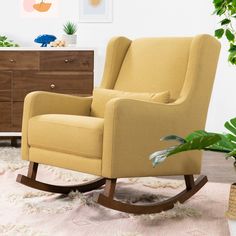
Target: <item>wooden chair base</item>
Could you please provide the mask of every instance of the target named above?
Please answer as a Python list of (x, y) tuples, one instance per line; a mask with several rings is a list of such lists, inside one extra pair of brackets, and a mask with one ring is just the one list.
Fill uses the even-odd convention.
[(93, 181), (88, 182), (83, 184), (77, 185), (65, 186), (61, 186), (48, 184), (34, 180), (23, 175), (18, 174), (16, 181), (29, 187), (31, 187), (40, 190), (55, 193), (67, 194), (71, 192), (72, 191), (76, 191), (76, 190), (82, 193), (90, 191), (98, 188), (105, 184), (105, 180), (104, 178), (100, 178)]
[(207, 182), (208, 181), (206, 176), (200, 176), (194, 183), (193, 175), (186, 175), (185, 178), (186, 185), (186, 189), (181, 192), (173, 197), (158, 203), (152, 204), (138, 205), (130, 204), (118, 201), (113, 199), (116, 182), (116, 180), (112, 179), (106, 180), (106, 184), (104, 193), (100, 194), (98, 197), (97, 203), (101, 204), (105, 207), (124, 212), (128, 213), (139, 214), (146, 214), (157, 213), (168, 210), (174, 207), (174, 204), (178, 202), (183, 203), (201, 189)]
[(84, 184), (69, 186), (60, 186), (52, 185), (36, 181), (36, 176), (38, 167), (38, 163), (30, 162), (27, 176), (22, 175), (18, 175), (16, 181), (27, 186), (44, 191), (48, 191), (49, 192), (67, 194), (72, 191), (78, 190), (80, 192), (87, 192), (98, 188), (105, 184), (105, 188), (103, 193), (99, 194), (97, 201), (97, 203), (105, 207), (116, 210), (128, 213), (139, 214), (144, 214), (157, 213), (168, 210), (174, 207), (174, 204), (178, 202), (183, 203), (201, 189), (208, 181), (206, 176), (200, 176), (195, 182), (193, 175), (184, 175), (186, 185), (186, 189), (181, 192), (173, 197), (158, 203), (152, 204), (138, 205), (130, 204), (114, 200), (115, 189), (116, 185), (116, 179), (110, 179), (100, 178), (89, 182)]
[(61, 186), (53, 185), (41, 182), (35, 180), (36, 178), (37, 171), (38, 165), (37, 163), (30, 162), (28, 173), (28, 176), (20, 175), (20, 173), (17, 177), (16, 181), (29, 187), (31, 187), (39, 190), (46, 191), (54, 193), (68, 194), (72, 191), (76, 191), (76, 190), (83, 193), (86, 192), (96, 189), (97, 189), (105, 184), (106, 179), (104, 178), (99, 178), (89, 182), (78, 185), (65, 186)]

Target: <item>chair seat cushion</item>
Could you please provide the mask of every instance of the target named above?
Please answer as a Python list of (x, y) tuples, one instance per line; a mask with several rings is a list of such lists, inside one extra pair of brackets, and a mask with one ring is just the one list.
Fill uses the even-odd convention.
[(35, 147), (71, 154), (75, 154), (81, 156), (91, 158), (100, 158), (101, 160), (102, 154), (103, 132), (104, 123), (104, 119), (100, 118), (73, 115), (55, 114), (46, 114), (33, 117), (29, 121), (28, 133), (28, 137), (29, 145)]

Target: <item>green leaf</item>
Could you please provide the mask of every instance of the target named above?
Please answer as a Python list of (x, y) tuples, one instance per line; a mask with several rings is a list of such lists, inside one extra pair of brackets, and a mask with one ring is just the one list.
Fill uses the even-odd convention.
[(226, 29), (226, 36), (229, 42), (230, 41), (234, 41), (235, 37), (233, 33), (228, 29)]
[(224, 152), (228, 153), (229, 152), (236, 148), (236, 144), (234, 143), (233, 142), (230, 138), (230, 137), (226, 136), (229, 134), (224, 135), (222, 134), (217, 134), (220, 135), (221, 139), (220, 141), (213, 144), (208, 147), (207, 150), (215, 151)]
[(225, 0), (213, 0), (213, 3), (216, 8), (221, 7), (223, 5), (224, 1)]
[(216, 4), (220, 4), (224, 2), (224, 0), (213, 0), (213, 3)]
[[(234, 134), (235, 136), (236, 134), (236, 132), (235, 119), (231, 119), (231, 120), (226, 122), (224, 125), (224, 127)], [(232, 122), (233, 120), (233, 124)]]
[(232, 0), (232, 6), (235, 7), (236, 7), (236, 0)]
[(218, 39), (222, 38), (222, 37), (224, 33), (224, 29), (222, 28), (215, 30), (215, 37), (219, 38)]
[(185, 143), (178, 146), (168, 154), (168, 156), (182, 152), (192, 150), (201, 150), (217, 142), (221, 139), (220, 135), (216, 134), (209, 134), (206, 136), (202, 136), (194, 138), (191, 140)]
[(222, 26), (225, 25), (229, 24), (231, 21), (231, 20), (227, 18), (225, 19), (224, 19), (220, 22)]
[(235, 136), (231, 134), (225, 134), (226, 138), (229, 140), (231, 140), (231, 142), (235, 142), (236, 144), (236, 136)]
[(230, 120), (231, 124), (236, 128), (236, 117), (231, 119)]
[(230, 49), (227, 51), (232, 52), (236, 52), (236, 45), (231, 43), (230, 45)]
[(169, 136), (165, 136), (160, 139), (162, 141), (176, 141), (180, 143), (181, 143), (181, 144), (186, 142), (185, 139), (182, 138), (178, 136), (174, 135), (167, 135)]
[(202, 130), (196, 130), (198, 131), (194, 131), (194, 132), (189, 134), (185, 139), (186, 141), (190, 141), (195, 138), (205, 136), (209, 135), (208, 134), (206, 131)]
[(224, 6), (223, 8), (219, 8), (216, 13), (216, 15), (220, 16), (224, 14), (226, 12), (226, 8)]
[(228, 59), (228, 60), (231, 64), (236, 65), (236, 53), (230, 53)]
[(230, 6), (231, 2), (228, 6), (227, 4), (227, 9), (229, 12), (229, 17), (233, 17), (231, 16), (236, 13), (236, 8), (233, 4), (231, 5)]
[(165, 160), (167, 157), (170, 151), (171, 151), (177, 147), (175, 146), (171, 147), (170, 147), (166, 149), (152, 153), (149, 157), (149, 158), (152, 162), (153, 166), (154, 167), (164, 161), (165, 161)]
[(74, 23), (69, 21), (68, 23), (67, 21), (67, 23), (63, 25), (63, 29), (66, 34), (71, 35), (75, 34), (77, 30), (77, 25)]
[[(200, 150), (210, 146), (211, 145), (217, 142), (221, 139), (220, 135), (216, 134), (211, 134), (207, 133), (207, 135), (205, 134), (202, 136), (198, 136), (194, 137), (194, 135), (192, 135), (193, 139), (189, 140), (188, 141), (177, 146), (173, 146), (166, 149), (155, 152), (150, 155), (150, 160), (152, 160), (153, 166), (155, 166), (162, 162), (169, 156), (182, 152), (192, 150)], [(199, 135), (199, 133), (196, 134)]]
[(226, 155), (226, 160), (228, 157), (232, 157), (230, 156), (235, 157), (236, 155), (236, 149), (234, 149), (234, 150), (230, 152)]
[(8, 39), (7, 38), (6, 36), (0, 36), (0, 41), (4, 41)]

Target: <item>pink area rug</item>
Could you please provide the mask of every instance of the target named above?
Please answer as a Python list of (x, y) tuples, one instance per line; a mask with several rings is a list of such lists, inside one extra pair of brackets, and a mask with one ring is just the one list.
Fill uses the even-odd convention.
[[(225, 236), (229, 235), (228, 224), (224, 214), (227, 208), (230, 185), (226, 184), (209, 183), (192, 198), (184, 204), (176, 204), (175, 208), (166, 212), (156, 214), (137, 216), (107, 209), (96, 204), (93, 200), (100, 190), (85, 194), (75, 193), (71, 193), (67, 196), (56, 194), (52, 194), (31, 189), (15, 182), (15, 179), (18, 173), (26, 174), (28, 163), (20, 160), (20, 150), (11, 148), (0, 148), (0, 235), (25, 236), (49, 236), (53, 235), (62, 236), (130, 236), (149, 236), (153, 235), (162, 236)], [(185, 187), (183, 181), (159, 179), (155, 178), (120, 179), (116, 194), (117, 198), (123, 201), (130, 202), (149, 202), (164, 199), (182, 190)], [(40, 166), (38, 179), (59, 184), (70, 184), (87, 181), (94, 178), (94, 176), (44, 166)]]

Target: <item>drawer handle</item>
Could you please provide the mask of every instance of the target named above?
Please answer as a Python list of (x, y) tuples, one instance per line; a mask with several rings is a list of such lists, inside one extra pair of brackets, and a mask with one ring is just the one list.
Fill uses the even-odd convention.
[(73, 59), (65, 59), (64, 62), (67, 63), (73, 62)]
[(13, 59), (9, 59), (9, 61), (12, 63), (14, 63), (17, 62)]
[(57, 86), (54, 84), (52, 84), (50, 85), (51, 89), (53, 89)]

